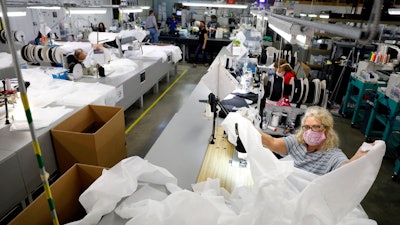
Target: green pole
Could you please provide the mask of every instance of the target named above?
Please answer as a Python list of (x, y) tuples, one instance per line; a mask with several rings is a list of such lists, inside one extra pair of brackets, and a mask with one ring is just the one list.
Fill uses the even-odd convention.
[(1, 10), (3, 14), (4, 23), (4, 27), (6, 31), (7, 36), (7, 40), (10, 50), (14, 64), (14, 69), (18, 79), (19, 89), (25, 112), (29, 126), (30, 131), (32, 139), (32, 142), (38, 165), (40, 170), (40, 174), (44, 188), (45, 193), (51, 213), (52, 219), (54, 225), (59, 225), (59, 223), (55, 207), (54, 201), (52, 196), (48, 179), (48, 174), (45, 169), (44, 161), (42, 155), (39, 143), (36, 135), (31, 113), (24, 80), (23, 79), (14, 44), (11, 30), (9, 20), (7, 14), (7, 8), (5, 2), (7, 0), (1, 0)]

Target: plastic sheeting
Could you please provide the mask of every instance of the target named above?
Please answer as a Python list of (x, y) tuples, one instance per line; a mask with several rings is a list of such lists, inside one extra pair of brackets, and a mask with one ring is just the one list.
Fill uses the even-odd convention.
[[(240, 138), (248, 153), (248, 158), (254, 183), (253, 188), (241, 187), (234, 189), (231, 194), (220, 187), (218, 180), (210, 180), (193, 185), (193, 191), (181, 189), (176, 185), (176, 179), (166, 170), (151, 164), (138, 157), (127, 158), (109, 170), (105, 170), (102, 176), (97, 180), (81, 195), (80, 200), (88, 214), (81, 220), (69, 224), (97, 224), (103, 216), (113, 211), (121, 217), (130, 220), (125, 224), (130, 225), (156, 224), (165, 225), (176, 224), (207, 225), (243, 225), (287, 224), (306, 225), (320, 224), (329, 225), (376, 224), (375, 220), (370, 220), (359, 204), (370, 188), (374, 181), (379, 170), (385, 150), (385, 142), (377, 141), (374, 148), (365, 156), (341, 168), (322, 176), (318, 176), (293, 167), (293, 163), (289, 161), (280, 161), (268, 150), (262, 147), (260, 134), (250, 122), (239, 114), (235, 113), (230, 113), (222, 124), (228, 135), (230, 141), (237, 141), (234, 132), (234, 124), (238, 122), (240, 131)], [(153, 188), (157, 185), (165, 188)], [(138, 189), (139, 183), (142, 187)]]

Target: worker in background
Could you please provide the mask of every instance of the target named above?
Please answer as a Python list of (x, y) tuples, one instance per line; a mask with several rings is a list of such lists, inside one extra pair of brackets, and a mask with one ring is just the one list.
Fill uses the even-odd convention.
[(217, 28), (221, 26), (220, 25), (217, 20), (217, 17), (215, 15), (211, 15), (211, 22), (210, 20), (207, 24), (208, 31), (210, 35), (211, 38), (215, 38)]
[(205, 21), (200, 21), (199, 32), (198, 31), (197, 43), (197, 47), (195, 51), (195, 61), (193, 65), (193, 67), (196, 67), (199, 62), (198, 63), (199, 58), (199, 54), (202, 53), (203, 58), (203, 62), (205, 66), (208, 66), (208, 62), (206, 49), (207, 43), (208, 34), (207, 30), (205, 26)]
[(106, 32), (106, 28), (103, 22), (100, 22), (97, 27), (97, 31), (100, 32)]
[(290, 65), (285, 59), (281, 58), (282, 59), (277, 60), (274, 65), (277, 76), (278, 75), (284, 78), (284, 84), (290, 84), (291, 77), (296, 79), (295, 73), (293, 69)]
[(333, 127), (334, 122), (332, 116), (328, 110), (322, 107), (312, 106), (307, 109), (301, 121), (301, 127), (296, 134), (280, 138), (275, 138), (261, 131), (260, 131), (262, 138), (262, 144), (273, 152), (282, 155), (288, 155), (292, 157), (294, 162), (294, 167), (319, 175), (323, 175), (347, 164), (367, 154), (367, 152), (361, 150), (361, 148), (355, 153), (353, 157), (349, 160), (339, 147), (339, 141), (338, 136)]
[(150, 32), (151, 40), (152, 43), (158, 43), (158, 27), (155, 16), (154, 15), (154, 11), (150, 9), (148, 17), (146, 19), (146, 29)]
[(177, 17), (175, 13), (173, 13), (170, 20), (169, 21), (169, 33), (174, 35), (175, 34), (178, 23)]
[(78, 63), (82, 63), (86, 58), (86, 53), (80, 48), (79, 48), (75, 50), (73, 54), (68, 55), (66, 59), (67, 60), (67, 64), (69, 71), (67, 72), (72, 73), (73, 69), (73, 66)]

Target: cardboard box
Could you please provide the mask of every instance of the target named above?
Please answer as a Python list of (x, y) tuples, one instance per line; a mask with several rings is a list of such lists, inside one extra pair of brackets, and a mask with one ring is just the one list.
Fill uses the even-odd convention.
[(62, 173), (69, 169), (75, 163), (80, 163), (107, 167), (111, 167), (123, 159), (127, 157), (127, 153), (125, 135), (125, 126), (123, 109), (119, 107), (88, 105), (77, 112), (53, 128), (51, 131), (53, 143), (60, 172)]
[[(81, 219), (87, 214), (79, 202), (79, 197), (102, 173), (103, 167), (80, 164), (75, 164), (57, 180), (53, 183), (50, 187), (54, 201), (57, 214), (60, 224), (63, 224)], [(52, 218), (45, 193), (43, 193), (29, 205), (8, 224), (10, 225), (53, 225)]]

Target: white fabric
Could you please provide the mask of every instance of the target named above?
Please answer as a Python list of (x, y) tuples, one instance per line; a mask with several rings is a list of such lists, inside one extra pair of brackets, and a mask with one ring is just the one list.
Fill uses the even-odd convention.
[(2, 63), (0, 64), (0, 68), (4, 68), (9, 67), (13, 65), (12, 60), (12, 55), (10, 53), (0, 52), (0, 60)]
[(160, 45), (162, 46), (157, 46), (159, 47), (161, 51), (163, 51), (167, 54), (171, 53), (172, 57), (172, 61), (175, 63), (182, 59), (182, 53), (181, 49), (177, 46), (171, 45)]
[(89, 42), (73, 42), (67, 41), (69, 42), (56, 42), (53, 44), (58, 45), (59, 45), (61, 49), (62, 49), (64, 54), (66, 54), (73, 53), (75, 50), (80, 48), (81, 49), (86, 53), (88, 53), (92, 48), (92, 44)]
[[(50, 125), (61, 117), (72, 111), (73, 109), (62, 106), (57, 107), (35, 108), (30, 109), (32, 115), (33, 123), (36, 129), (38, 129), (50, 126)], [(11, 124), (10, 129), (11, 131), (16, 130), (29, 130), (29, 125), (26, 118), (25, 111), (22, 105), (20, 105), (15, 109), (13, 110)]]
[(98, 179), (81, 195), (79, 199), (85, 209), (89, 213), (82, 220), (70, 223), (70, 225), (75, 225), (80, 224), (84, 225), (93, 224), (97, 224), (100, 220), (102, 216), (112, 211), (120, 200), (125, 197), (129, 196), (136, 191), (139, 182), (144, 182), (158, 184), (165, 184), (169, 183), (173, 184), (177, 184), (177, 180), (167, 170), (153, 165), (138, 157), (132, 157), (123, 160), (109, 170), (104, 170), (102, 176)]
[[(63, 107), (48, 107), (49, 105), (54, 104), (69, 107), (67, 106), (79, 107), (91, 104), (115, 106), (118, 98), (117, 91), (115, 87), (96, 82), (97, 83), (90, 83), (76, 82), (59, 79), (53, 79), (51, 74), (54, 69), (50, 67), (47, 71), (37, 68), (25, 69), (21, 70), (24, 81), (29, 81), (30, 85), (27, 90), (30, 107), (33, 111), (32, 115), (36, 130), (37, 129), (47, 126), (70, 111)], [(21, 99), (18, 99), (15, 105), (17, 108), (21, 106), (21, 110), (14, 109), (10, 116), (14, 119), (10, 128), (12, 130), (24, 130), (28, 129), (27, 124), (25, 121), (25, 116)]]
[(104, 65), (105, 73), (107, 77), (115, 77), (127, 74), (127, 72), (131, 72), (136, 71), (138, 67), (139, 67), (137, 63), (129, 59), (123, 59), (125, 58), (120, 59), (113, 56), (111, 59), (110, 63)]
[[(382, 141), (377, 141), (374, 148), (365, 156), (343, 167), (323, 176), (318, 176), (293, 167), (293, 163), (289, 161), (280, 161), (268, 150), (262, 147), (260, 134), (250, 122), (238, 113), (230, 113), (222, 124), (230, 140), (234, 133), (234, 124), (238, 123), (242, 142), (248, 153), (248, 159), (254, 184), (252, 188), (243, 187), (235, 188), (231, 194), (221, 188), (218, 179), (210, 179), (204, 182), (193, 185), (193, 191), (183, 190), (176, 186), (176, 181), (173, 176), (166, 171), (147, 162), (138, 157), (128, 158), (107, 171), (81, 195), (80, 201), (89, 214), (81, 220), (69, 224), (97, 224), (102, 216), (114, 210), (118, 202), (124, 198), (115, 211), (121, 218), (130, 219), (126, 224), (131, 225), (155, 224), (164, 225), (174, 224), (209, 225), (263, 225), (267, 224), (292, 225), (336, 224), (341, 225), (377, 224), (369, 219), (359, 204), (373, 183), (379, 170), (386, 144)], [(145, 185), (141, 188), (137, 189), (139, 181), (153, 184), (164, 185), (167, 190), (163, 192), (158, 189)]]

